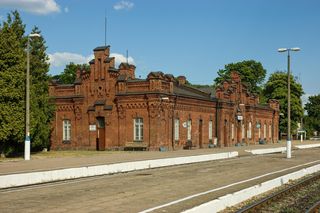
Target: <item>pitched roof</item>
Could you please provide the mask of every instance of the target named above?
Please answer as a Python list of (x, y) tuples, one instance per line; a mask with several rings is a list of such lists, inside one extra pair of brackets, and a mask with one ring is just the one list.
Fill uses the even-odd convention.
[(174, 94), (182, 96), (185, 96), (199, 98), (206, 99), (210, 100), (211, 98), (210, 93), (204, 92), (198, 89), (185, 85), (180, 85), (174, 84), (174, 86), (173, 90)]

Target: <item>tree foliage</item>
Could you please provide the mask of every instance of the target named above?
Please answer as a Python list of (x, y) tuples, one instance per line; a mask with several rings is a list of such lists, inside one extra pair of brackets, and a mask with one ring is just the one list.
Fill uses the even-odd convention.
[(247, 83), (251, 92), (257, 93), (259, 94), (261, 90), (260, 87), (264, 80), (266, 75), (266, 71), (263, 67), (261, 63), (253, 60), (245, 60), (245, 61), (234, 63), (227, 64), (224, 69), (220, 69), (218, 72), (218, 76), (214, 81), (216, 86), (217, 85), (221, 83), (225, 80), (229, 80), (231, 79), (230, 75), (232, 70), (233, 71), (237, 71), (241, 74), (240, 75), (242, 81)]
[[(282, 116), (280, 116), (280, 132), (287, 132), (287, 126), (288, 118), (287, 114), (288, 104), (287, 94), (288, 90), (287, 88), (288, 84), (287, 82), (288, 76), (286, 72), (277, 71), (270, 76), (264, 88), (263, 93), (266, 99), (277, 99), (280, 104), (280, 111)], [(304, 94), (303, 89), (301, 84), (296, 81), (292, 74), (290, 77), (290, 94), (291, 102), (290, 100), (291, 106), (291, 128), (292, 132), (297, 128), (297, 124), (303, 116), (303, 110), (301, 100), (301, 96)]]
[[(25, 128), (25, 99), (26, 63), (27, 65), (26, 56), (27, 36), (24, 35), (25, 31), (25, 26), (22, 21), (18, 12), (14, 11), (8, 15), (7, 20), (3, 22), (0, 28), (0, 152), (7, 154), (21, 152), (24, 146)], [(30, 104), (30, 122), (31, 144), (33, 148), (40, 148), (48, 146), (50, 128), (49, 124), (53, 108), (49, 107), (48, 94), (48, 74), (49, 67), (47, 62), (48, 58), (45, 52), (46, 48), (43, 38), (38, 38), (30, 41), (30, 60), (31, 82), (30, 94), (31, 99)], [(32, 33), (39, 33), (38, 28), (34, 28)]]
[(0, 29), (0, 151), (8, 153), (14, 151), (14, 149), (18, 149), (19, 145), (24, 141), (25, 113), (25, 80), (26, 60), (26, 56), (24, 49), (26, 42), (23, 36), (25, 26), (23, 25), (18, 12), (14, 12), (8, 15), (7, 21), (3, 23)]
[(53, 80), (54, 79), (58, 80), (59, 83), (66, 84), (70, 84), (74, 83), (74, 82), (76, 78), (76, 74), (77, 70), (83, 70), (87, 72), (91, 71), (90, 70), (90, 66), (87, 64), (75, 64), (72, 62), (70, 62), (70, 63), (66, 65), (66, 67), (62, 73), (58, 75), (53, 76)]
[(320, 94), (312, 96), (311, 95), (308, 99), (308, 103), (306, 103), (305, 108), (307, 112), (307, 115), (305, 119), (305, 126), (307, 126), (309, 131), (308, 132), (310, 136), (312, 136), (314, 131), (320, 132)]
[[(48, 73), (49, 71), (48, 56), (46, 53), (47, 46), (46, 48), (45, 43), (43, 37), (31, 39), (30, 42), (30, 68), (31, 86), (30, 101), (31, 105), (30, 110), (31, 116), (31, 132), (32, 146), (34, 150), (46, 148), (49, 146), (50, 130), (50, 121), (53, 115), (54, 110), (54, 106), (49, 103), (49, 93), (48, 89), (49, 77)], [(32, 33), (42, 34), (41, 32), (37, 27), (33, 27)]]

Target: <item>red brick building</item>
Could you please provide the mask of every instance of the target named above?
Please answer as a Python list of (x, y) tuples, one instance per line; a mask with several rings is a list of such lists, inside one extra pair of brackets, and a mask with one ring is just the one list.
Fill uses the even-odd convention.
[(159, 72), (151, 72), (146, 79), (136, 79), (135, 74), (135, 66), (125, 63), (120, 64), (119, 68), (115, 68), (115, 59), (110, 56), (110, 46), (94, 48), (94, 59), (90, 62), (90, 74), (78, 70), (75, 82), (69, 85), (54, 83), (50, 85), (49, 91), (56, 105), (56, 110), (51, 139), (51, 149), (95, 149), (99, 150), (112, 149), (122, 149), (128, 147), (143, 147), (151, 150), (164, 149), (180, 149), (184, 147), (194, 147), (233, 146), (240, 143), (255, 144), (261, 139), (268, 143), (278, 141), (279, 105), (276, 100), (270, 100), (267, 105), (260, 105), (258, 97), (250, 93), (237, 72), (233, 72), (230, 81), (226, 81), (214, 91), (196, 89), (186, 84), (186, 78), (182, 76), (177, 77), (177, 81), (172, 75)]

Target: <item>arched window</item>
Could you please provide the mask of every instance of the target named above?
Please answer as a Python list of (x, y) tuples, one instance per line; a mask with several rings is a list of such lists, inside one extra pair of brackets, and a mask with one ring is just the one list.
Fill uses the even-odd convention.
[(271, 130), (272, 127), (270, 123), (269, 125), (269, 138), (271, 141), (272, 132), (272, 128)]
[(190, 136), (192, 136), (191, 132), (192, 128), (192, 122), (190, 118), (187, 122), (187, 140), (191, 140), (192, 137)]
[(231, 139), (234, 140), (234, 124), (232, 122), (231, 129)]
[(245, 124), (243, 123), (241, 124), (242, 132), (242, 139), (246, 138), (245, 137)]
[(64, 120), (63, 121), (63, 141), (70, 141), (71, 139), (71, 121), (67, 119), (66, 119)]
[(209, 123), (209, 136), (208, 134), (209, 140), (212, 140), (212, 120), (210, 120)]
[(253, 138), (252, 137), (252, 125), (251, 120), (248, 124), (248, 134), (247, 134), (249, 139)]
[(175, 141), (178, 141), (179, 139), (179, 127), (180, 123), (179, 118), (176, 118), (174, 124), (174, 135)]
[(143, 141), (143, 118), (135, 118), (134, 121), (134, 140), (137, 141)]

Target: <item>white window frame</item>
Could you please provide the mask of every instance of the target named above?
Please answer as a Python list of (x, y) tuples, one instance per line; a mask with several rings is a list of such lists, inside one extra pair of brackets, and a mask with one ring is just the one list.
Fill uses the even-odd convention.
[(271, 139), (271, 137), (272, 133), (271, 135), (272, 131), (271, 124), (269, 124), (269, 139)]
[(242, 130), (241, 128), (242, 132), (241, 135), (242, 133), (242, 139), (245, 139), (245, 125), (243, 122), (241, 125)]
[(258, 138), (260, 141), (261, 137), (261, 133), (262, 125), (260, 121), (256, 123), (259, 124), (258, 133)]
[(209, 133), (208, 136), (209, 140), (212, 140), (213, 136), (212, 132), (213, 128), (212, 124), (213, 126), (213, 123), (211, 119), (208, 124), (208, 129)]
[(134, 136), (134, 141), (143, 141), (143, 118), (139, 117), (137, 118), (135, 118), (134, 121), (134, 132), (133, 130)]
[(179, 131), (180, 121), (177, 117), (174, 122), (174, 137), (175, 141), (178, 141), (179, 139)]
[(190, 118), (187, 122), (187, 140), (191, 140), (192, 138), (192, 122)]
[(63, 141), (70, 141), (71, 139), (71, 121), (68, 119), (64, 119), (63, 122)]
[(250, 121), (248, 124), (248, 138), (251, 139), (252, 137), (252, 124)]
[(232, 122), (231, 127), (231, 139), (234, 140), (234, 124)]
[(264, 124), (264, 128), (263, 135), (266, 140), (267, 138), (267, 126), (268, 125)]

